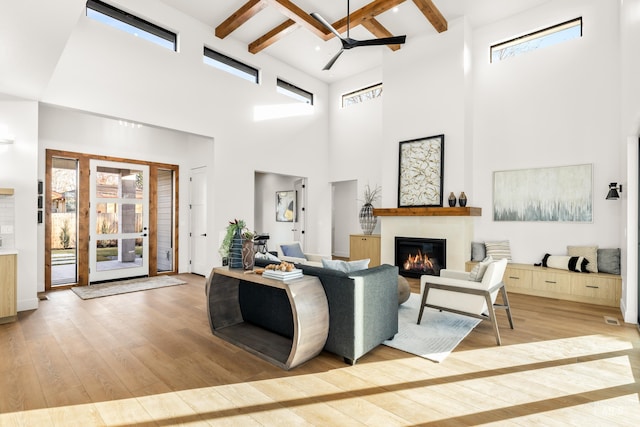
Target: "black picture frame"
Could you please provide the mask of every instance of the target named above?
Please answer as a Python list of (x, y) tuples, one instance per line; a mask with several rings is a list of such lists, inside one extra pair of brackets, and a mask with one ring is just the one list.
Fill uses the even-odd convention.
[(444, 134), (420, 138), (399, 142), (398, 193), (398, 207), (443, 207), (444, 159)]

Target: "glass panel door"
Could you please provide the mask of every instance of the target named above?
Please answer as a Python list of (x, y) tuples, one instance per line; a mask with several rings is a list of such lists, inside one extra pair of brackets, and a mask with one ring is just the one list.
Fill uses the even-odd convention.
[(51, 287), (76, 283), (78, 267), (77, 254), (77, 241), (78, 219), (77, 214), (78, 174), (78, 159), (52, 157), (51, 186), (50, 213), (51, 228), (50, 239), (51, 257), (50, 261), (51, 269)]
[(149, 176), (149, 167), (143, 165), (91, 160), (90, 165), (91, 186), (90, 191), (90, 266), (89, 281), (93, 282), (143, 276), (147, 276), (149, 272), (148, 240), (149, 204), (148, 188)]

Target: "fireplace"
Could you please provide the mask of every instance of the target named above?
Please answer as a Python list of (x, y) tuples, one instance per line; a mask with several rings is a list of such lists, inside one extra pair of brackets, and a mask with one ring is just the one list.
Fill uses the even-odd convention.
[(398, 266), (400, 275), (408, 277), (418, 278), (422, 275), (440, 275), (440, 270), (446, 268), (446, 239), (419, 238), (407, 237), (395, 237), (395, 265)]

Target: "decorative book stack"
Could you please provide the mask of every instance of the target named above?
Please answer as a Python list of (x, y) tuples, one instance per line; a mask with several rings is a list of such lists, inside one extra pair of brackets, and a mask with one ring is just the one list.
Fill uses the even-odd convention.
[(288, 272), (276, 270), (265, 270), (262, 275), (263, 277), (285, 281), (303, 277), (302, 269), (294, 269)]

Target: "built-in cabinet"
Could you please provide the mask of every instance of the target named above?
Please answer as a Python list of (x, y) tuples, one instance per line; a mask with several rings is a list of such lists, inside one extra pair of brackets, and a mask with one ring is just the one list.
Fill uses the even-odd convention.
[(369, 267), (379, 266), (381, 262), (380, 251), (380, 235), (370, 235), (359, 234), (355, 235), (350, 235), (350, 260), (357, 260), (369, 258), (370, 260)]
[(16, 321), (17, 311), (17, 255), (6, 250), (0, 253), (0, 324)]
[[(541, 267), (525, 264), (510, 263), (507, 267), (503, 279), (508, 292), (518, 293), (558, 299), (616, 307), (620, 307), (622, 281), (621, 276), (603, 273), (581, 273)], [(476, 262), (467, 262), (466, 267), (469, 272)]]

